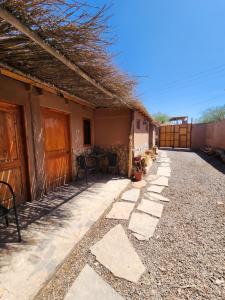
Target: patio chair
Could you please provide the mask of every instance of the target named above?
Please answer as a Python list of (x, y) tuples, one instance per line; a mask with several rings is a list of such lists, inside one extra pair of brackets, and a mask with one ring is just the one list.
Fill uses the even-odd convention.
[[(11, 197), (8, 198), (7, 201), (0, 198), (0, 219), (5, 219), (6, 227), (10, 226), (9, 225), (8, 216), (12, 211), (14, 211), (15, 221), (17, 229), (18, 239), (19, 242), (21, 242), (21, 236), (19, 224), (17, 211), (16, 206), (16, 197), (11, 185), (6, 182), (2, 181), (0, 181), (0, 186), (4, 186), (5, 185), (7, 189), (9, 189)], [(10, 205), (8, 204), (9, 200), (12, 200), (12, 205)], [(1, 194), (0, 196), (1, 198)]]
[(116, 153), (108, 153), (107, 157), (108, 159), (108, 172), (110, 173), (119, 174), (118, 161), (118, 157)]
[(96, 163), (95, 161), (94, 165), (90, 163), (89, 158), (84, 155), (81, 155), (77, 157), (77, 163), (78, 167), (77, 174), (77, 179), (78, 181), (79, 174), (81, 170), (83, 170), (85, 174), (86, 184), (88, 184), (88, 174), (93, 173), (91, 172), (96, 172), (97, 168)]

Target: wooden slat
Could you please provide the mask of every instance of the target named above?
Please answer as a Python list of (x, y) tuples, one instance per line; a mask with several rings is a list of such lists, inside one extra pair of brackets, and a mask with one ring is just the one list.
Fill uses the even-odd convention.
[(191, 146), (191, 124), (181, 124), (179, 125), (165, 125), (160, 127), (160, 147), (167, 147), (186, 148), (190, 148)]

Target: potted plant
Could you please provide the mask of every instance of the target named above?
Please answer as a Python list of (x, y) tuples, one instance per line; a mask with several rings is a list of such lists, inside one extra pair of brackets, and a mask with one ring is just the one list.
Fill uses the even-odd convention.
[(142, 176), (143, 174), (142, 169), (141, 169), (136, 165), (134, 165), (133, 168), (133, 174), (135, 181), (141, 181), (142, 180)]
[(144, 172), (144, 174), (146, 174), (147, 168), (149, 164), (149, 157), (146, 153), (142, 158), (141, 162), (142, 168), (142, 169)]

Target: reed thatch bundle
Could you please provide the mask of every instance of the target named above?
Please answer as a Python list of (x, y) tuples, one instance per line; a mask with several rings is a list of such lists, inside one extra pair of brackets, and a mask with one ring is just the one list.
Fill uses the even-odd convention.
[[(111, 58), (107, 50), (112, 41), (106, 38), (106, 34), (109, 30), (107, 24), (106, 7), (98, 8), (92, 7), (86, 3), (78, 0), (73, 1), (69, 0), (0, 0), (0, 7), (4, 8), (40, 37), (44, 41), (77, 66), (116, 97), (111, 97), (100, 90), (95, 88), (92, 84), (71, 70), (64, 64), (58, 60), (14, 27), (2, 19), (0, 19), (0, 61), (5, 64), (26, 74), (37, 78), (71, 94), (78, 96), (92, 103), (98, 107), (106, 107), (121, 106), (120, 98), (130, 105), (135, 106), (134, 89), (136, 82), (113, 66)], [(144, 114), (144, 107), (139, 102), (138, 106), (143, 109)]]

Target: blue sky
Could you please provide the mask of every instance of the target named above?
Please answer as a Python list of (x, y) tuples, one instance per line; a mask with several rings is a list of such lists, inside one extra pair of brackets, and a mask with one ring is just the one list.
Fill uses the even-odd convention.
[(119, 53), (114, 59), (116, 64), (124, 71), (138, 78), (139, 82), (137, 94), (151, 113), (164, 112), (170, 115), (187, 115), (191, 118), (197, 119), (202, 112), (209, 107), (225, 104), (225, 0), (115, 0), (111, 1), (103, 0), (89, 0), (89, 2), (99, 5), (107, 3), (113, 4), (109, 12), (112, 16), (109, 22), (116, 37), (115, 45), (109, 50), (115, 53)]

